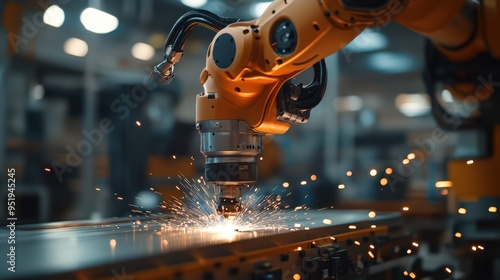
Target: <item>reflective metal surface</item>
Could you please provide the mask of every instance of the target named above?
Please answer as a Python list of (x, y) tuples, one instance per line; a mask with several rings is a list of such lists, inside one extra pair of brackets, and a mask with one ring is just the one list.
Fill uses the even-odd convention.
[(96, 268), (109, 274), (114, 266), (118, 272), (122, 267), (121, 263), (128, 263), (127, 267), (134, 263), (136, 271), (151, 266), (179, 265), (185, 263), (203, 263), (203, 260), (253, 252), (279, 246), (291, 245), (310, 240), (346, 233), (355, 230), (367, 230), (376, 225), (381, 226), (400, 221), (400, 213), (377, 213), (376, 217), (369, 218), (368, 211), (360, 210), (343, 211), (339, 210), (301, 210), (286, 212), (286, 227), (259, 229), (236, 229), (229, 224), (210, 229), (188, 228), (175, 228), (169, 225), (169, 218), (165, 216), (138, 220), (109, 220), (103, 223), (56, 223), (17, 227), (16, 232), (16, 273), (10, 273), (5, 267), (7, 257), (5, 252), (8, 229), (3, 228), (0, 232), (2, 252), (0, 259), (4, 267), (0, 272), (0, 279), (43, 277), (54, 279), (49, 276)]

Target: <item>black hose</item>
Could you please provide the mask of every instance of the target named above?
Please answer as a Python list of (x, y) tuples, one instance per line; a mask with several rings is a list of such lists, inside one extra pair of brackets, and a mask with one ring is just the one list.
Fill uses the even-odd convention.
[(320, 60), (320, 61), (313, 65), (314, 72), (314, 76), (313, 81), (302, 89), (298, 99), (295, 103), (295, 107), (299, 109), (312, 109), (320, 103), (323, 98), (326, 91), (327, 81), (327, 74), (326, 63), (324, 59)]

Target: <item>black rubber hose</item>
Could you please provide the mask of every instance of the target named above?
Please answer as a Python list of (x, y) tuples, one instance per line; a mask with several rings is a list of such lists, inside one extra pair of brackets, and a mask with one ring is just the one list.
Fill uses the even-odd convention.
[[(210, 24), (212, 30), (217, 31), (223, 28), (232, 23), (239, 21), (239, 19), (233, 18), (229, 18), (221, 17), (208, 11), (204, 10), (193, 10), (186, 13), (179, 18), (174, 25), (171, 30), (164, 44), (164, 50), (170, 45), (174, 44), (174, 41), (178, 40), (180, 34), (190, 25), (197, 21), (206, 22)], [(176, 51), (181, 51), (181, 49), (172, 49)]]
[(314, 76), (313, 81), (302, 89), (300, 95), (298, 99), (295, 103), (295, 107), (299, 109), (312, 109), (320, 103), (323, 98), (326, 91), (327, 81), (327, 74), (326, 63), (324, 59), (320, 60), (320, 61), (313, 65), (314, 72)]
[(214, 23), (202, 18), (192, 18), (187, 20), (183, 26), (183, 29), (175, 39), (171, 45), (172, 46), (172, 50), (177, 51), (181, 51), (184, 44), (187, 39), (192, 31), (193, 31), (195, 27), (203, 27), (215, 32), (217, 32), (225, 27)]

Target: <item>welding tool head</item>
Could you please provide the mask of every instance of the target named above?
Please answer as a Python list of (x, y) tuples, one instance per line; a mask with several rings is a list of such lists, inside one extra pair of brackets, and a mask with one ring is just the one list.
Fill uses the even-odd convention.
[(257, 178), (257, 164), (256, 157), (260, 153), (262, 146), (262, 134), (254, 131), (244, 121), (234, 120), (210, 120), (198, 122), (196, 126), (200, 133), (201, 139), (201, 145), (200, 149), (205, 158), (205, 171), (204, 178), (206, 182), (213, 183), (217, 185), (220, 189), (218, 210), (227, 218), (238, 214), (242, 208), (241, 203), (242, 189), (255, 182)]

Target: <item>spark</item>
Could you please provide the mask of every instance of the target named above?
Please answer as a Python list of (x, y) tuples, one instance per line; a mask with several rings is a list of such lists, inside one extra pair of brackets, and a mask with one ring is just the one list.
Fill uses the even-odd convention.
[(414, 272), (410, 272), (409, 275), (412, 279), (415, 279), (416, 278), (416, 274)]
[(302, 185), (306, 185), (307, 183), (308, 182), (304, 180), (303, 182), (302, 180), (300, 184)]
[(484, 250), (484, 247), (480, 245), (478, 245), (477, 248), (481, 250)]
[(470, 165), (474, 163), (474, 161), (473, 160), (469, 160), (466, 162), (468, 166), (469, 165)]
[(452, 270), (448, 267), (445, 268), (445, 269), (447, 273), (451, 274), (452, 272)]
[(299, 246), (299, 248), (298, 246), (296, 250), (298, 251), (302, 251), (302, 247)]
[(328, 219), (323, 219), (323, 224), (328, 224), (328, 225), (332, 224), (332, 220)]
[(447, 189), (443, 189), (442, 191), (441, 189), (441, 195), (446, 196), (444, 195), (448, 195), (449, 191)]
[(419, 247), (419, 244), (416, 242), (412, 242), (412, 245), (415, 247)]
[(345, 189), (345, 185), (343, 184), (339, 184), (338, 187), (338, 189)]
[(355, 242), (354, 240), (354, 244), (358, 246), (362, 245), (361, 244), (360, 242), (356, 240)]
[(376, 225), (371, 225), (371, 228), (376, 228)]
[(463, 215), (466, 214), (467, 210), (464, 208), (459, 208), (458, 211), (458, 213)]
[(497, 207), (493, 206), (491, 206), (488, 208), (488, 212), (495, 213), (497, 212)]
[(375, 249), (375, 246), (373, 244), (371, 244), (369, 245), (370, 249), (373, 249), (371, 250)]
[(352, 176), (353, 172), (352, 174), (352, 171), (347, 171), (346, 174), (348, 177)]
[(262, 157), (258, 158), (262, 161), (264, 158)]
[(407, 251), (407, 254), (411, 254), (412, 252), (411, 248), (410, 250), (409, 248)]
[(317, 180), (317, 176), (314, 174), (313, 173), (310, 177), (311, 180), (313, 181)]
[(476, 246), (472, 246), (472, 250), (475, 251), (477, 251), (477, 247)]
[(457, 238), (461, 238), (462, 236), (463, 235), (459, 232), (456, 232), (454, 236)]
[(293, 275), (293, 279), (296, 280), (300, 280), (301, 278), (300, 274), (297, 274), (297, 273)]
[(137, 126), (141, 126), (141, 122), (139, 121), (137, 121), (135, 122)]
[(123, 200), (123, 197), (119, 197), (121, 196), (117, 197), (118, 200)]
[(349, 229), (353, 230), (357, 228), (356, 225), (349, 225)]
[(49, 168), (45, 168), (44, 171), (49, 172), (52, 170)]
[(368, 255), (372, 258), (375, 258), (374, 254), (370, 251), (368, 251)]
[(410, 160), (406, 158), (407, 159), (403, 159), (402, 163), (405, 165), (409, 164), (410, 162)]
[(288, 182), (284, 182), (282, 185), (284, 188), (288, 188), (290, 185)]
[(436, 188), (448, 188), (453, 186), (453, 185), (452, 181), (437, 181), (435, 184)]
[(382, 178), (380, 181), (380, 185), (385, 186), (388, 184), (388, 179), (386, 178)]
[(377, 173), (378, 173), (376, 169), (371, 169), (370, 172), (370, 176), (372, 176), (372, 177), (377, 175)]
[(376, 212), (372, 211), (371, 210), (368, 214), (369, 218), (374, 218), (376, 216)]
[(405, 271), (403, 272), (404, 276), (408, 276), (409, 275), (408, 271)]
[(100, 191), (101, 189), (97, 187), (95, 189), (96, 191)]
[(404, 211), (409, 211), (409, 207), (407, 206), (405, 206), (401, 209)]
[(115, 239), (111, 239), (110, 241), (110, 245), (112, 248), (116, 247), (117, 242), (116, 241)]
[(416, 157), (415, 153), (411, 153), (407, 155), (407, 159), (412, 160), (416, 158)]
[(171, 157), (174, 159), (176, 159), (176, 156), (174, 155)]
[(389, 167), (385, 169), (385, 173), (389, 175), (393, 173), (393, 169)]

